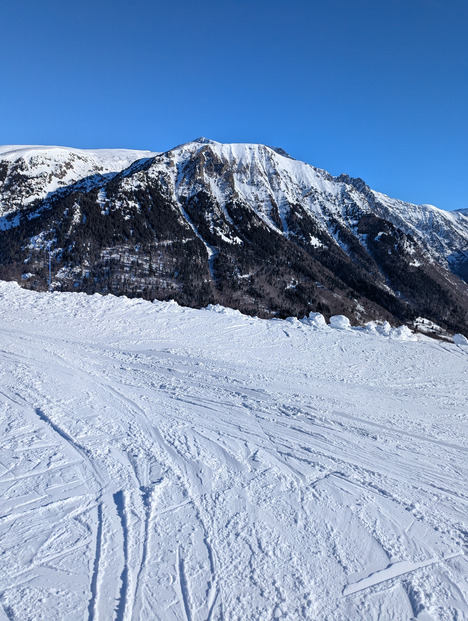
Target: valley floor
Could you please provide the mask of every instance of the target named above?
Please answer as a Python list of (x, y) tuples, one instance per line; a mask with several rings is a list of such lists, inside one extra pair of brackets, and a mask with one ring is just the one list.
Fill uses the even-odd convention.
[(192, 310), (175, 305), (79, 294), (36, 294), (9, 283), (0, 283), (0, 619), (26, 620), (226, 620), (439, 620), (468, 619), (467, 505), (468, 493), (467, 383), (468, 347), (430, 341), (402, 341), (355, 330), (315, 329), (296, 321), (263, 321), (220, 309)]

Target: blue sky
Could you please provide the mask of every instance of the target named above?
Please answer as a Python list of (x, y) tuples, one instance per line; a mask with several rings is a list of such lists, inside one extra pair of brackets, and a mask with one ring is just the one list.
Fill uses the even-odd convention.
[(373, 188), (410, 202), (434, 204), (444, 209), (468, 208), (466, 185), (468, 177), (468, 2), (464, 0), (216, 0), (199, 1), (103, 0), (68, 2), (61, 0), (0, 0), (0, 144), (56, 144), (86, 148), (121, 147), (164, 150), (202, 135), (224, 142), (258, 142), (282, 147), (292, 155), (335, 174), (346, 173), (363, 178)]

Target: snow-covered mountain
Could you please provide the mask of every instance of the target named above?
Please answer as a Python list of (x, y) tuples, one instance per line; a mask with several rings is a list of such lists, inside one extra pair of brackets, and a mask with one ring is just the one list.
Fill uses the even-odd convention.
[(468, 346), (444, 343), (394, 330), (386, 336), (373, 329), (339, 330), (316, 322), (261, 320), (218, 307), (199, 311), (171, 303), (67, 293), (48, 294), (22, 290), (16, 284), (0, 282), (0, 444), (0, 620), (107, 621), (240, 621), (282, 619), (290, 621), (466, 621), (468, 617), (467, 549), (468, 449), (465, 418)]
[(118, 149), (109, 149), (87, 150), (53, 146), (0, 146), (0, 217), (4, 216), (24, 207), (80, 180), (89, 180), (89, 184), (111, 173), (119, 172), (136, 160), (156, 155), (149, 151)]
[[(0, 198), (4, 217), (0, 219), (3, 238), (0, 275), (36, 288), (46, 286), (45, 245), (52, 239), (54, 288), (121, 293), (159, 299), (175, 298), (182, 303), (197, 306), (217, 302), (263, 316), (301, 315), (317, 309), (328, 315), (342, 312), (360, 321), (372, 318), (407, 321), (421, 315), (454, 330), (466, 330), (468, 302), (466, 281), (468, 260), (468, 218), (461, 212), (448, 213), (429, 205), (414, 206), (373, 191), (361, 180), (344, 175), (338, 177), (294, 159), (280, 149), (250, 144), (223, 144), (202, 138), (162, 153), (126, 152), (91, 152), (84, 163), (73, 150), (66, 151), (66, 166), (55, 152), (40, 151), (41, 157), (35, 160), (31, 148), (28, 157), (7, 152)], [(28, 173), (15, 177), (17, 162), (29, 161)], [(16, 185), (20, 190), (12, 201)]]

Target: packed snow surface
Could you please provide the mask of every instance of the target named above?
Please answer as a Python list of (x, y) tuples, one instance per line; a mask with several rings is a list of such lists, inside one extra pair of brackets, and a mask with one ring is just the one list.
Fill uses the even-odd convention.
[(0, 283), (0, 486), (0, 619), (31, 620), (230, 620), (439, 620), (468, 619), (467, 507), (468, 479), (466, 420), (468, 352), (466, 346), (433, 341), (392, 338), (376, 330), (338, 330), (317, 321), (264, 321), (218, 307), (198, 310), (122, 298), (28, 292), (11, 283)]

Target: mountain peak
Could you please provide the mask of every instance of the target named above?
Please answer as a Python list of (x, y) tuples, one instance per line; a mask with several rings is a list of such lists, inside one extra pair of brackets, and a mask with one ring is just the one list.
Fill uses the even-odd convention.
[(216, 144), (216, 141), (210, 139), (203, 136), (201, 136), (191, 142), (202, 144)]

